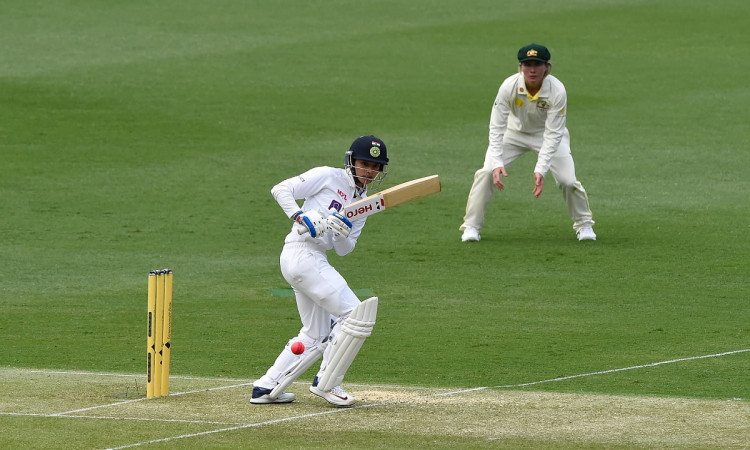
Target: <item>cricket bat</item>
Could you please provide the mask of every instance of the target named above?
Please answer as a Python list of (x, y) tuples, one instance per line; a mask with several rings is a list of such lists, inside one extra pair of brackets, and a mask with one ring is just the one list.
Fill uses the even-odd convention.
[(349, 220), (354, 220), (366, 217), (376, 213), (391, 209), (399, 205), (440, 192), (441, 186), (439, 175), (432, 175), (430, 176), (421, 178), (402, 183), (352, 203), (345, 207), (342, 212)]
[[(341, 213), (350, 220), (357, 220), (395, 207), (402, 204), (437, 193), (441, 191), (441, 183), (439, 175), (432, 175), (399, 184), (352, 203), (344, 207)], [(303, 235), (307, 230), (302, 229), (297, 232)]]

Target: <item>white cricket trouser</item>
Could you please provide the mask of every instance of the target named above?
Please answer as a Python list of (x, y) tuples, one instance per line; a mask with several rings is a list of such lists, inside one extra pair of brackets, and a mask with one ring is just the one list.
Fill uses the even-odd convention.
[[(570, 148), (570, 136), (566, 129), (559, 147), (550, 162), (550, 171), (563, 195), (570, 217), (573, 221), (573, 229), (577, 231), (584, 227), (590, 227), (594, 225), (586, 191), (575, 175), (575, 167)], [(475, 173), (473, 184), (468, 197), (464, 221), (460, 228), (462, 230), (469, 226), (481, 230), (484, 223), (486, 209), (496, 189), (493, 183), (491, 162), (486, 157), (484, 166)], [(511, 131), (507, 131), (503, 139), (503, 161), (506, 168), (521, 155), (527, 152), (538, 154), (542, 144), (542, 135), (529, 135)]]
[[(329, 334), (334, 335), (340, 324), (331, 331), (332, 321), (347, 317), (360, 301), (342, 276), (328, 263), (326, 253), (312, 244), (304, 243), (289, 243), (284, 246), (280, 258), (282, 275), (294, 290), (298, 310), (302, 324), (299, 334), (290, 340), (267, 372), (255, 385), (266, 388), (272, 388), (281, 380), (281, 376), (289, 370), (299, 358), (307, 354), (308, 350), (320, 344)], [(289, 347), (293, 341), (302, 341), (305, 345), (306, 351), (301, 355), (294, 355)], [(321, 367), (325, 367), (329, 351), (330, 345), (324, 353)]]

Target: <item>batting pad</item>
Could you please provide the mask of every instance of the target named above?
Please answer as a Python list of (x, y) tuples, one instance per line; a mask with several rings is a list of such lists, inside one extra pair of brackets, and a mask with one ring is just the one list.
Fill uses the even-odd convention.
[(328, 391), (342, 382), (343, 378), (362, 346), (366, 338), (370, 336), (375, 323), (377, 313), (378, 297), (372, 297), (363, 301), (353, 309), (350, 315), (343, 322), (340, 331), (331, 344), (329, 359), (327, 365), (318, 381), (318, 390)]
[(271, 399), (275, 399), (285, 391), (295, 380), (312, 366), (315, 362), (321, 358), (326, 347), (327, 343), (324, 342), (312, 349), (284, 374), (282, 381), (274, 387), (270, 394), (268, 394)]

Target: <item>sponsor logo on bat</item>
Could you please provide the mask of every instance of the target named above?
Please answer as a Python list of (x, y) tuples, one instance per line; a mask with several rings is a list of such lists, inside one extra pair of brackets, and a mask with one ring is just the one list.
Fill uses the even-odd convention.
[(369, 205), (359, 207), (353, 210), (347, 210), (346, 213), (346, 217), (349, 219), (355, 218), (359, 216), (365, 215), (373, 211), (373, 205), (371, 204), (367, 204)]
[(362, 206), (346, 211), (346, 218), (351, 219), (356, 218), (362, 216), (366, 216), (371, 214), (382, 209), (385, 209), (384, 201), (381, 197), (381, 199), (375, 199), (374, 201)]

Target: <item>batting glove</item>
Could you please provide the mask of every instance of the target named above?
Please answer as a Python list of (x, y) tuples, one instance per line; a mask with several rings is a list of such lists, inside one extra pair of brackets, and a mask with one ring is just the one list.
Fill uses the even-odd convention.
[(343, 215), (337, 211), (333, 211), (326, 219), (327, 225), (330, 230), (338, 237), (347, 238), (351, 231), (352, 227), (352, 223)]
[(321, 214), (314, 210), (311, 210), (306, 212), (299, 211), (292, 216), (292, 219), (304, 226), (313, 238), (322, 236), (327, 228), (327, 223)]

